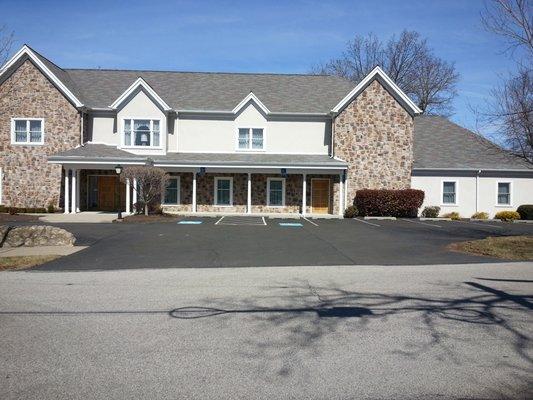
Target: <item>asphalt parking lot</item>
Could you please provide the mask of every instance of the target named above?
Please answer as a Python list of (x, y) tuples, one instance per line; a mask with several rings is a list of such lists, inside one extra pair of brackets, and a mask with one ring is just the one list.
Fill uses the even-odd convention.
[(484, 222), (457, 221), (381, 220), (270, 219), (257, 217), (193, 218), (189, 217), (169, 222), (138, 224), (128, 223), (106, 224), (58, 224), (74, 234), (79, 245), (89, 245), (87, 249), (40, 266), (38, 270), (96, 270), (148, 268), (197, 267), (209, 268), (224, 267), (350, 265), (400, 265), (447, 264), (502, 261), (489, 258), (454, 252), (446, 248), (450, 243), (494, 236), (533, 234), (533, 224), (506, 223), (490, 221)]

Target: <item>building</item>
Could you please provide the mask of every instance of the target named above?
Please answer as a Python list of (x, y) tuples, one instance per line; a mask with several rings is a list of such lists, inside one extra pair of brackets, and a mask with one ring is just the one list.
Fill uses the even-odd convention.
[(465, 217), (477, 210), (493, 213), (501, 209), (514, 209), (521, 203), (533, 203), (533, 170), (530, 165), (468, 131), (442, 118), (421, 116), (418, 108), (378, 66), (357, 85), (337, 77), (314, 75), (213, 73), (72, 69), (63, 69), (27, 46), (23, 46), (0, 71), (0, 203), (8, 206), (45, 207), (50, 203), (70, 213), (86, 210), (131, 211), (136, 201), (135, 182), (121, 183), (115, 171), (116, 165), (153, 165), (165, 169), (171, 176), (168, 188), (162, 196), (164, 209), (169, 212), (342, 214), (346, 206), (352, 203), (356, 190), (364, 188), (420, 188), (426, 192), (426, 205), (439, 205), (446, 211), (455, 209)]

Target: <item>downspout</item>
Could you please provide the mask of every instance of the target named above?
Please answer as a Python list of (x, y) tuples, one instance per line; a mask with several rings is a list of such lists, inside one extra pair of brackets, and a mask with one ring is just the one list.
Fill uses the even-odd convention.
[(330, 158), (334, 158), (334, 149), (335, 125), (335, 114), (332, 110), (330, 113), (332, 126), (331, 129), (331, 137), (330, 144), (331, 142)]
[(475, 202), (476, 202), (475, 207), (475, 211), (477, 214), (479, 207), (478, 203), (479, 195), (478, 189), (479, 185), (479, 176), (482, 171), (481, 170), (481, 169), (477, 171), (476, 176), (476, 189)]
[(80, 146), (83, 146), (83, 142), (84, 124), (84, 113), (82, 109), (80, 112)]

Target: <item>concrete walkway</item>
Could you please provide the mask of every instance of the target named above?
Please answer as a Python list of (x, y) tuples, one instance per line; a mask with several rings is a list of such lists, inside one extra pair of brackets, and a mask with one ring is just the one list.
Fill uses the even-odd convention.
[(6, 247), (0, 248), (0, 258), (4, 257), (27, 256), (31, 256), (58, 255), (63, 256), (72, 254), (84, 249), (89, 246), (36, 246), (34, 247)]
[[(60, 213), (52, 214), (45, 215), (39, 218), (40, 221), (50, 223), (110, 223), (117, 218), (117, 212), (101, 212), (97, 211), (95, 212), (86, 211), (74, 214), (64, 214)], [(124, 212), (123, 214), (125, 217), (126, 215)]]

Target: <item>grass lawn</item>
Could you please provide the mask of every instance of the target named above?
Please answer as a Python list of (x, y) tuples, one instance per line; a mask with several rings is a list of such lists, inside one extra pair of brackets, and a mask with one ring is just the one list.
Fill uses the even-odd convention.
[(55, 259), (60, 256), (54, 255), (47, 255), (45, 256), (22, 256), (4, 257), (0, 257), (0, 271), (5, 270), (17, 270), (24, 269), (36, 266)]
[(505, 237), (490, 237), (480, 240), (455, 243), (449, 246), (453, 250), (505, 259), (514, 260), (533, 260), (533, 236), (507, 236)]

